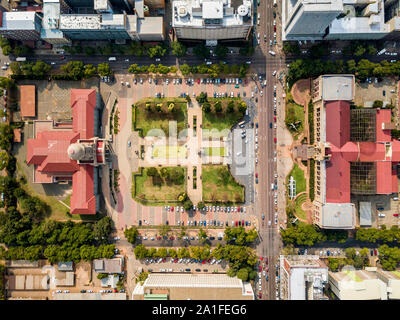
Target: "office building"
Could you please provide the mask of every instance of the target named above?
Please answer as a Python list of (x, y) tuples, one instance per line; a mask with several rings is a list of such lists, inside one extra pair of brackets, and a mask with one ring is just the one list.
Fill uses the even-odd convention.
[(326, 300), (327, 298), (324, 293), (324, 289), (328, 282), (328, 268), (319, 258), (319, 256), (311, 255), (298, 255), (286, 256), (280, 255), (280, 297), (284, 300)]
[(132, 296), (132, 300), (254, 300), (254, 294), (251, 285), (235, 277), (230, 277), (225, 274), (200, 274), (150, 273), (143, 284), (138, 283), (133, 291)]
[(381, 39), (389, 34), (390, 27), (385, 18), (385, 2), (389, 3), (391, 1), (377, 0), (368, 1), (336, 0), (323, 1), (317, 0), (283, 0), (282, 21), (283, 21), (282, 34), (283, 40), (365, 40)]
[[(357, 226), (356, 209), (352, 196), (362, 196), (398, 193), (398, 182), (396, 165), (400, 162), (400, 141), (391, 137), (392, 126), (390, 109), (377, 109), (371, 108), (351, 109), (350, 104), (354, 96), (354, 75), (324, 75), (312, 82), (312, 95), (314, 106), (314, 148), (312, 157), (315, 161), (315, 195), (313, 205), (313, 211), (314, 223), (322, 228), (335, 229), (352, 229)], [(361, 214), (360, 223), (370, 225), (370, 210), (369, 205), (361, 202), (360, 207)]]
[(248, 39), (253, 23), (252, 1), (248, 0), (239, 1), (237, 0), (175, 0), (172, 4), (172, 24), (178, 39), (207, 40), (243, 40)]
[(71, 214), (95, 214), (99, 206), (99, 186), (98, 167), (107, 163), (110, 152), (108, 141), (94, 136), (94, 130), (100, 126), (95, 115), (96, 103), (96, 91), (92, 89), (72, 89), (71, 94), (71, 106), (73, 114), (72, 124), (68, 122), (56, 122), (49, 120), (33, 121), (34, 139), (28, 139), (27, 152), (27, 165), (33, 165), (33, 183), (47, 183), (72, 182), (72, 192), (70, 208)]
[(388, 299), (386, 283), (378, 278), (376, 272), (372, 272), (365, 270), (344, 270), (340, 272), (329, 272), (329, 285), (331, 290), (339, 300), (386, 300)]
[(59, 20), (60, 14), (68, 12), (70, 9), (64, 0), (43, 0), (43, 16), (41, 34), (41, 39), (53, 45), (63, 45), (70, 44), (70, 40), (59, 28)]
[(40, 40), (41, 29), (42, 25), (42, 20), (41, 16), (37, 13), (33, 11), (18, 11), (14, 12), (0, 12), (0, 15), (2, 18), (0, 22), (0, 34), (6, 38), (23, 41), (28, 40)]

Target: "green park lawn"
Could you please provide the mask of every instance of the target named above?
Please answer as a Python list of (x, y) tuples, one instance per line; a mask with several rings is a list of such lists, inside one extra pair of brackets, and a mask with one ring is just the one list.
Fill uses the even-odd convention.
[(304, 193), (300, 195), (295, 199), (294, 209), (295, 211), (295, 215), (299, 218), (305, 220), (307, 220), (307, 216), (305, 211), (301, 207), (303, 203), (307, 200), (307, 195)]
[(288, 174), (287, 179), (287, 185), (288, 185), (290, 177), (290, 176), (294, 176), (293, 177), (296, 182), (296, 195), (302, 192), (306, 191), (306, 180), (304, 175), (304, 171), (296, 164), (295, 164), (291, 172)]
[[(146, 98), (139, 101), (135, 104), (136, 108), (132, 108), (133, 116), (132, 115), (133, 130), (137, 130), (141, 129), (142, 131), (141, 135), (144, 137), (153, 129), (162, 129), (166, 136), (169, 136), (169, 121), (177, 121), (177, 135), (186, 128), (187, 106), (187, 101), (183, 98)], [(168, 106), (172, 101), (175, 105), (174, 111), (170, 112), (168, 110)], [(158, 112), (156, 109), (156, 105), (162, 102), (162, 111)], [(146, 103), (151, 104), (151, 111), (146, 110)]]
[[(168, 204), (173, 205), (177, 204), (178, 195), (186, 191), (185, 178), (186, 177), (185, 168), (181, 167), (165, 167), (169, 173), (173, 168), (183, 177), (178, 184), (172, 182), (167, 178), (148, 176), (147, 172), (151, 168), (143, 168), (142, 175), (133, 174), (133, 182), (132, 195), (134, 199), (143, 204), (152, 206)], [(159, 175), (161, 168), (157, 168)]]
[[(237, 110), (237, 103), (243, 100), (239, 98), (208, 98), (208, 102), (212, 105), (212, 111), (208, 113), (203, 112), (203, 119), (202, 128), (211, 130), (212, 129), (216, 129), (220, 131), (225, 129), (230, 130), (232, 126), (238, 122), (239, 120), (243, 118), (243, 114)], [(222, 105), (222, 112), (218, 114), (214, 113), (213, 109), (215, 101), (221, 101)], [(227, 113), (227, 107), (229, 101), (235, 101), (235, 108), (233, 113)]]
[(203, 202), (229, 202), (240, 203), (244, 202), (244, 186), (238, 184), (231, 174), (227, 166), (221, 165), (202, 165)]
[[(286, 125), (293, 136), (295, 140), (297, 140), (299, 135), (303, 132), (304, 128), (305, 116), (305, 112), (304, 107), (293, 102), (287, 102), (286, 105), (286, 112), (285, 121)], [(297, 124), (296, 125), (296, 129), (291, 126), (290, 123), (291, 123)]]

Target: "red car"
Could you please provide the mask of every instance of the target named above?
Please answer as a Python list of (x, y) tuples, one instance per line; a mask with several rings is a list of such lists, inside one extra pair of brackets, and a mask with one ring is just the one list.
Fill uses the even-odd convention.
[(399, 213), (394, 213), (393, 216), (398, 217), (399, 217)]
[(268, 263), (268, 257), (264, 258), (267, 259), (265, 261), (267, 265)]
[(176, 239), (172, 236), (168, 239), (172, 240)]
[(202, 259), (201, 264), (204, 264), (205, 262), (205, 260), (203, 260)]
[(262, 297), (262, 292), (259, 292), (258, 296), (260, 300)]
[(238, 221), (235, 221), (235, 226), (238, 226)]
[(263, 257), (261, 256), (260, 255), (260, 260), (263, 261)]
[(274, 141), (274, 143), (277, 143), (277, 138), (275, 136)]
[(237, 207), (237, 211), (240, 212), (240, 207)]
[(260, 266), (258, 271), (261, 272), (262, 271), (262, 267)]
[(242, 226), (245, 226), (244, 220), (242, 220)]
[(374, 255), (377, 256), (378, 254), (377, 250), (375, 248), (374, 250)]
[(269, 271), (269, 267), (267, 266), (266, 268), (266, 272), (268, 272)]
[(197, 84), (200, 84), (200, 79), (197, 79)]
[(244, 83), (247, 84), (247, 79), (244, 79)]
[(276, 26), (274, 26), (274, 32), (276, 32)]
[(276, 116), (274, 116), (274, 122), (278, 121), (277, 120)]
[(163, 238), (160, 236), (156, 238), (158, 239), (156, 240), (161, 240)]
[(255, 177), (258, 178), (258, 173), (255, 173)]
[(174, 207), (171, 207), (171, 212), (175, 211), (174, 210)]

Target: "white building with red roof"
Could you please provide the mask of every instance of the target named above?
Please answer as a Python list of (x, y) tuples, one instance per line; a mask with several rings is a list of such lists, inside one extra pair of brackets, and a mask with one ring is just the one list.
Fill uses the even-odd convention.
[(55, 183), (63, 181), (72, 181), (71, 214), (95, 214), (98, 201), (98, 176), (97, 167), (106, 163), (106, 158), (109, 150), (107, 141), (94, 136), (94, 127), (96, 107), (96, 89), (72, 89), (71, 94), (71, 105), (73, 117), (72, 123), (64, 122), (55, 122), (51, 120), (42, 120), (34, 121), (34, 139), (28, 139), (27, 154), (27, 163), (34, 165), (34, 172), (33, 179), (35, 183)]

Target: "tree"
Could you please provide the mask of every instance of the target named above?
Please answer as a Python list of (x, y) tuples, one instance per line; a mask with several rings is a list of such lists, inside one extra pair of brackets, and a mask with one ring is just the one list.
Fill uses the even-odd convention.
[(107, 278), (108, 276), (108, 274), (106, 273), (98, 273), (97, 275), (97, 279), (101, 280)]
[(181, 65), (180, 66), (180, 71), (181, 71), (183, 75), (188, 75), (190, 72), (190, 68), (188, 64), (183, 64)]
[(243, 101), (239, 103), (238, 111), (242, 113), (243, 114), (246, 112), (247, 108), (247, 104)]
[(50, 72), (51, 68), (51, 65), (47, 64), (44, 62), (39, 60), (33, 65), (32, 66), (32, 74), (37, 77), (42, 77), (46, 75)]
[(202, 108), (204, 112), (209, 113), (211, 112), (211, 104), (209, 102), (205, 102), (204, 104), (203, 102)]
[(375, 100), (373, 104), (373, 108), (382, 108), (383, 106), (383, 101), (379, 100)]
[(293, 43), (285, 41), (283, 44), (283, 52), (287, 55), (291, 54), (295, 55), (299, 55), (300, 53), (300, 49), (298, 45), (297, 46), (297, 42), (295, 43)]
[(215, 52), (218, 57), (222, 59), (225, 59), (229, 50), (228, 51), (228, 47), (218, 44), (215, 49)]
[(83, 78), (84, 74), (84, 66), (83, 62), (79, 61), (70, 61), (65, 65), (61, 66), (61, 70), (68, 76), (72, 79), (75, 80), (79, 80)]
[(360, 46), (357, 46), (354, 52), (354, 55), (357, 56), (361, 56), (366, 52), (366, 48), (362, 45), (358, 45)]
[(234, 108), (235, 104), (233, 100), (230, 100), (228, 103), (227, 107), (227, 111), (228, 113), (232, 113), (234, 112)]
[(350, 259), (354, 259), (355, 255), (356, 257), (356, 252), (355, 248), (346, 248), (344, 252), (347, 258)]
[(148, 251), (145, 247), (144, 245), (140, 244), (139, 245), (135, 247), (134, 252), (136, 259), (143, 259), (147, 257), (148, 255)]
[(221, 101), (217, 101), (214, 105), (214, 109), (216, 113), (218, 113), (222, 112), (222, 106)]
[(193, 208), (193, 204), (191, 200), (190, 199), (186, 199), (184, 203), (183, 204), (184, 209), (187, 211), (191, 210)]
[(94, 238), (100, 242), (107, 242), (107, 240), (112, 230), (112, 219), (107, 216), (102, 218), (95, 223), (93, 227), (93, 234)]
[(207, 238), (207, 232), (202, 229), (203, 228), (200, 228), (198, 234), (199, 239), (200, 243), (204, 243), (203, 244), (206, 242)]
[(157, 46), (149, 47), (147, 49), (147, 54), (150, 58), (157, 57), (161, 57), (166, 55), (167, 51), (167, 49), (159, 45), (155, 45)]
[(88, 79), (94, 76), (96, 72), (96, 68), (91, 64), (89, 64), (84, 66), (84, 78)]
[(187, 48), (184, 45), (177, 41), (173, 41), (171, 44), (172, 52), (175, 56), (180, 57), (184, 56), (186, 53)]
[(149, 169), (148, 167), (146, 174), (147, 172), (147, 176), (149, 176), (153, 177), (157, 175), (158, 174), (158, 170), (154, 167), (150, 167)]
[(291, 226), (286, 229), (281, 231), (282, 240), (286, 244), (292, 244), (312, 246), (315, 243), (322, 241), (323, 237), (322, 233), (317, 231), (316, 227), (311, 225), (299, 224), (301, 225)]
[(236, 274), (237, 278), (241, 279), (243, 281), (247, 281), (248, 279), (248, 270), (244, 268), (243, 268), (239, 270), (238, 270)]
[(6, 151), (1, 151), (0, 154), (0, 170), (4, 170), (7, 166), (10, 158), (10, 154)]
[(135, 55), (133, 56), (139, 57), (144, 55), (144, 47), (139, 43), (141, 42), (132, 41), (126, 49), (126, 53), (130, 55)]
[(196, 98), (197, 102), (199, 103), (203, 103), (207, 101), (207, 93), (203, 92), (201, 92)]
[(205, 209), (205, 206), (204, 201), (203, 203), (202, 201), (198, 203), (197, 206), (201, 211), (204, 207)]
[(194, 54), (200, 58), (204, 59), (209, 57), (210, 53), (208, 48), (203, 44), (198, 44), (200, 45), (195, 46), (193, 50)]
[(84, 50), (85, 54), (89, 56), (93, 56), (94, 55), (96, 51), (95, 48), (89, 46), (85, 46)]
[(112, 75), (112, 71), (108, 63), (100, 63), (99, 65), (98, 63), (97, 71), (100, 76), (110, 76)]
[(2, 48), (3, 55), (7, 56), (10, 55), (11, 51), (12, 53), (12, 47), (9, 45), (4, 46), (0, 47)]
[(126, 237), (128, 242), (132, 244), (135, 244), (137, 240), (138, 234), (139, 236), (139, 232), (137, 228), (138, 227), (133, 226), (130, 228), (125, 230), (124, 233), (125, 237)]
[(160, 229), (160, 233), (159, 231), (160, 236), (165, 237), (166, 235), (167, 237), (170, 231), (171, 231), (171, 227), (168, 225), (162, 225)]

